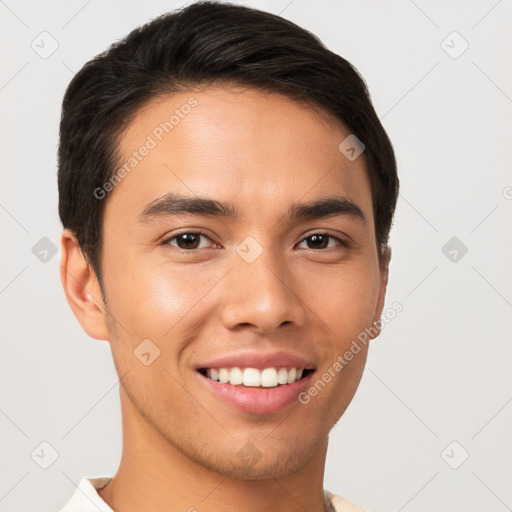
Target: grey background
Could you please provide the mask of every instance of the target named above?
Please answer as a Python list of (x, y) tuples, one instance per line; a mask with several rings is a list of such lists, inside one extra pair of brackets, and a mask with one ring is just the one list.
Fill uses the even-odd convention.
[[(404, 307), (371, 347), (368, 364), (356, 397), (332, 433), (325, 477), (326, 487), (374, 512), (423, 511), (512, 511), (512, 393), (511, 376), (512, 286), (511, 243), (512, 177), (510, 169), (512, 87), (511, 0), (459, 1), (252, 1), (243, 3), (282, 15), (317, 34), (326, 45), (352, 62), (367, 80), (376, 109), (393, 142), (398, 157), (401, 192), (391, 240), (393, 255), (386, 308), (398, 300)], [(1, 454), (0, 511), (56, 511), (65, 504), (82, 477), (114, 475), (121, 454), (121, 426), (117, 379), (108, 343), (88, 338), (76, 321), (60, 288), (58, 247), (61, 228), (57, 214), (56, 151), (60, 105), (66, 85), (85, 62), (147, 19), (185, 3), (173, 1), (123, 2), (88, 0), (34, 2), (0, 1), (1, 182), (0, 219), (2, 237), (0, 295), (2, 321), (0, 431)], [(52, 38), (59, 46), (47, 59), (39, 55), (52, 49)], [(40, 444), (47, 441), (59, 455), (50, 467), (52, 448)]]

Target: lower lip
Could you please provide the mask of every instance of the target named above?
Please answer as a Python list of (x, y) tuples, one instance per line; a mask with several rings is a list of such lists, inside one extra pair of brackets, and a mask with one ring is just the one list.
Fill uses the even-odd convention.
[(219, 382), (204, 376), (201, 373), (197, 372), (200, 379), (216, 396), (234, 406), (243, 412), (257, 414), (270, 414), (278, 412), (286, 408), (294, 403), (298, 402), (298, 395), (307, 388), (314, 372), (310, 372), (303, 378), (293, 383), (269, 388), (259, 387), (247, 387)]

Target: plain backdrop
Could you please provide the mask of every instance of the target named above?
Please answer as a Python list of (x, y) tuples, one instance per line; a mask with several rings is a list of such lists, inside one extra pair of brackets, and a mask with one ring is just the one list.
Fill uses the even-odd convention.
[[(398, 159), (401, 190), (391, 241), (393, 253), (386, 308), (398, 300), (404, 307), (371, 346), (367, 366), (355, 398), (331, 435), (325, 478), (325, 487), (374, 512), (477, 512), (504, 512), (512, 508), (512, 347), (512, 229), (511, 118), (512, 108), (512, 3), (508, 0), (457, 1), (427, 0), (355, 1), (256, 0), (241, 3), (282, 15), (318, 35), (327, 46), (353, 63), (366, 79), (376, 109), (394, 145)], [(59, 240), (61, 229), (57, 211), (56, 156), (61, 101), (68, 82), (86, 61), (151, 17), (185, 4), (178, 1), (0, 1), (1, 198), (0, 298), (2, 329), (0, 364), (0, 511), (56, 511), (66, 503), (82, 477), (113, 476), (119, 464), (122, 440), (118, 383), (108, 343), (91, 339), (81, 329), (65, 299), (59, 279)]]

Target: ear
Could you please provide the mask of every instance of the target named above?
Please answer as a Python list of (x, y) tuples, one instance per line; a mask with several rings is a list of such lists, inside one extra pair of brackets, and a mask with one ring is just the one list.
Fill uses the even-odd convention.
[(378, 334), (372, 335), (372, 339), (377, 337), (381, 333), (382, 324), (380, 320), (384, 306), (387, 286), (389, 273), (389, 265), (391, 257), (391, 248), (387, 245), (382, 248), (380, 263), (379, 262), (380, 270), (380, 286), (378, 299), (372, 329), (377, 331)]
[(65, 229), (61, 237), (61, 261), (60, 272), (61, 280), (67, 300), (72, 310), (85, 332), (93, 338), (101, 340), (108, 340), (108, 332), (106, 320), (106, 311), (99, 284), (95, 272), (86, 261), (83, 255), (76, 236), (69, 230)]

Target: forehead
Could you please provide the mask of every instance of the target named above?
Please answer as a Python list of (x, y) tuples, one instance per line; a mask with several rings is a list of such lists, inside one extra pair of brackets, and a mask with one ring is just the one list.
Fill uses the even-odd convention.
[(122, 208), (132, 222), (147, 204), (170, 192), (205, 196), (237, 204), (239, 211), (260, 216), (279, 214), (287, 203), (338, 193), (356, 202), (368, 218), (372, 219), (371, 191), (364, 154), (352, 162), (339, 151), (339, 144), (351, 134), (348, 129), (324, 111), (295, 102), (280, 94), (235, 88), (220, 88), (183, 92), (156, 98), (139, 110), (119, 140), (116, 172), (120, 175), (113, 189), (106, 211)]

